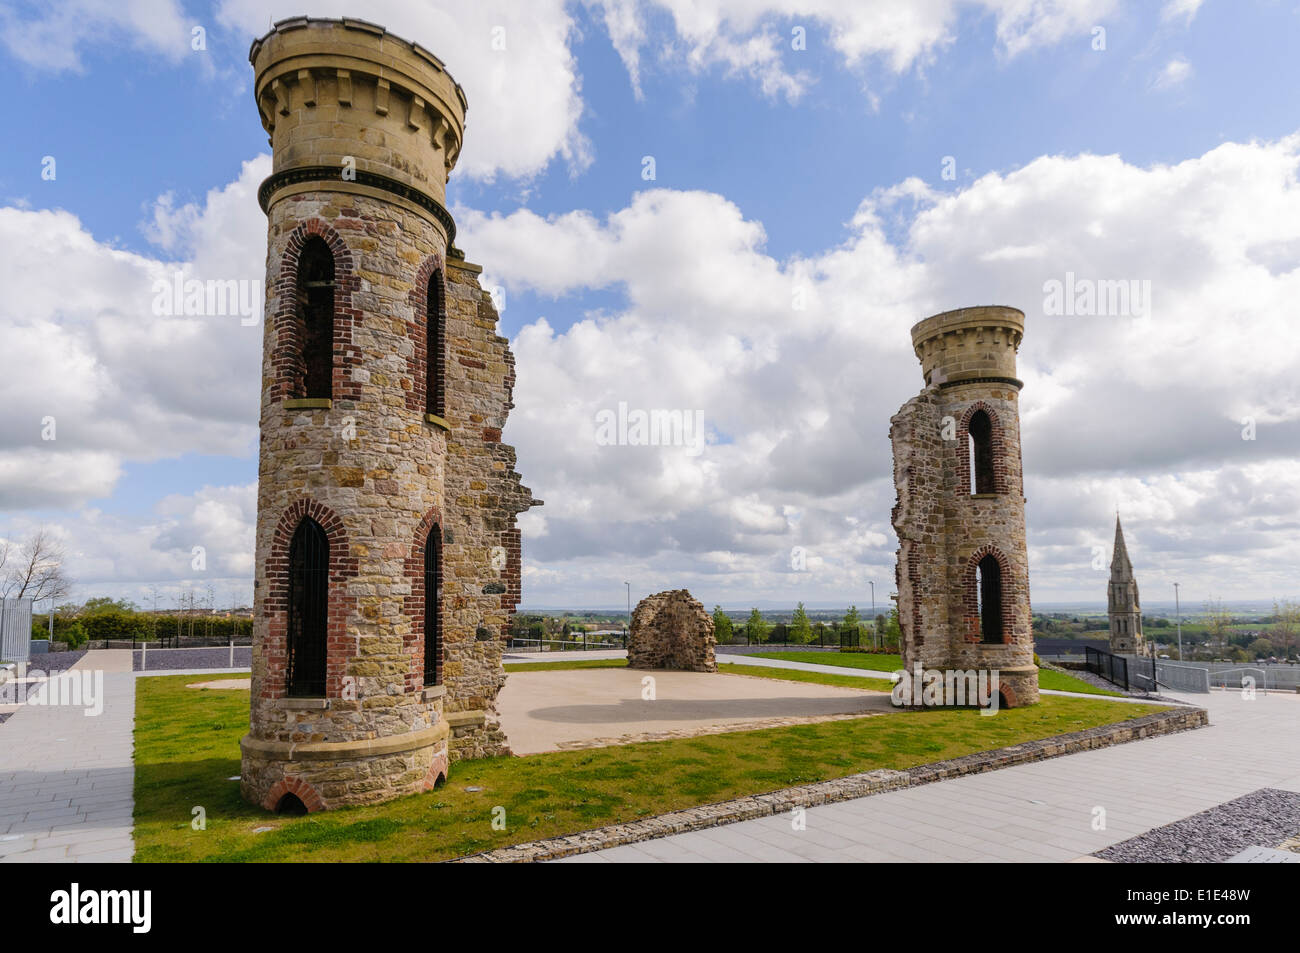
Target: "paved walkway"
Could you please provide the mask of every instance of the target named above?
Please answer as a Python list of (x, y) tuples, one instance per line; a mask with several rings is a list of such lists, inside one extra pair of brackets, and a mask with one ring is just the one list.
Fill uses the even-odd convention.
[(87, 717), (85, 707), (28, 704), (21, 707), (0, 728), (0, 862), (130, 861), (133, 853), (133, 778), (134, 677), (131, 650), (97, 650), (87, 653), (70, 672), (103, 672), (103, 711)]
[[(1210, 710), (1210, 727), (806, 810), (806, 830), (794, 831), (791, 816), (774, 816), (568, 858), (564, 862), (622, 862), (1069, 861), (1266, 786), (1300, 792), (1300, 695), (1267, 695), (1247, 702), (1236, 692), (1181, 696)], [(1097, 807), (1105, 810), (1105, 830), (1092, 830)]]

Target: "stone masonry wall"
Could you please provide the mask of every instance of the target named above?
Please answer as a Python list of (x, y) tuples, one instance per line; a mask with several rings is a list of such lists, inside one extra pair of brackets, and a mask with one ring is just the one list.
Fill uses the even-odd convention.
[(701, 603), (693, 598), (686, 589), (656, 593), (640, 601), (632, 615), (628, 646), (628, 665), (632, 668), (716, 672), (715, 648), (716, 641), (712, 619)]

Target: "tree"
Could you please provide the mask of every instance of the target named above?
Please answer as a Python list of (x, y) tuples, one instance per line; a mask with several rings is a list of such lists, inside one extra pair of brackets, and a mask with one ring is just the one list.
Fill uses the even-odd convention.
[(1211, 638), (1212, 648), (1217, 654), (1225, 644), (1231, 621), (1231, 613), (1224, 605), (1221, 600), (1212, 598), (1203, 605), (1207, 620), (1207, 631)]
[(860, 617), (856, 605), (851, 605), (844, 617), (843, 622), (843, 631), (849, 635), (852, 644), (858, 644), (860, 636)]
[(1272, 657), (1275, 653), (1275, 647), (1269, 640), (1262, 638), (1258, 638), (1251, 642), (1247, 647), (1247, 652), (1250, 658), (1255, 659)]
[(1289, 657), (1294, 656), (1296, 651), (1297, 637), (1300, 633), (1300, 603), (1289, 600), (1274, 603), (1274, 615), (1276, 619), (1270, 632), (1274, 644)]
[(790, 641), (799, 644), (806, 644), (812, 640), (812, 627), (803, 603), (799, 602), (793, 616)]
[(883, 644), (888, 648), (898, 651), (901, 647), (901, 630), (897, 606), (890, 609), (889, 616), (884, 628)]
[(746, 635), (751, 643), (761, 643), (765, 641), (769, 628), (768, 623), (762, 618), (761, 614), (757, 608), (753, 608), (745, 626)]
[(0, 543), (0, 594), (7, 598), (31, 598), (36, 602), (61, 598), (67, 595), (71, 583), (63, 571), (64, 552), (60, 544), (42, 528), (17, 547), (12, 547), (9, 540)]
[(731, 643), (734, 633), (734, 625), (729, 616), (721, 609), (720, 605), (716, 605), (713, 614), (714, 629), (716, 641), (722, 644)]

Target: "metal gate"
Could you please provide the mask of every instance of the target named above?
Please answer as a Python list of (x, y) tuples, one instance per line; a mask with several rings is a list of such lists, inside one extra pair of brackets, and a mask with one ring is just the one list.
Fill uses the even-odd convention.
[(287, 640), (287, 694), (291, 696), (319, 697), (325, 695), (328, 597), (329, 543), (323, 528), (309, 517), (304, 517), (294, 534), (290, 549), (290, 559)]
[(32, 614), (33, 600), (27, 596), (23, 598), (6, 598), (0, 601), (0, 661), (20, 662), (28, 660), (32, 635)]

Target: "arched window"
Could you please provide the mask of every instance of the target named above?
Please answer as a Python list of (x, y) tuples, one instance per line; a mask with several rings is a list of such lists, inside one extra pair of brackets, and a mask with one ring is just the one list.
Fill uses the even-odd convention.
[(309, 398), (332, 398), (334, 339), (334, 302), (335, 272), (333, 255), (325, 241), (318, 236), (313, 236), (304, 243), (299, 260), (297, 280), (298, 311), (302, 338), (302, 379), (298, 396)]
[(997, 559), (991, 554), (982, 558), (976, 566), (976, 585), (981, 641), (987, 643), (999, 643), (1003, 641), (1001, 577), (1001, 568)]
[(329, 552), (329, 543), (323, 528), (310, 517), (304, 517), (296, 530), (290, 545), (287, 644), (287, 695), (316, 697), (325, 695)]
[(436, 523), (430, 530), (424, 548), (424, 686), (442, 684), (442, 635), (440, 613), (441, 551), (441, 532)]
[(970, 492), (975, 494), (996, 493), (995, 483), (992, 438), (992, 423), (988, 414), (982, 409), (977, 411), (971, 416), (968, 426), (971, 481)]
[(426, 413), (444, 417), (444, 362), (443, 357), (445, 322), (443, 276), (441, 270), (434, 270), (430, 276), (426, 296)]

